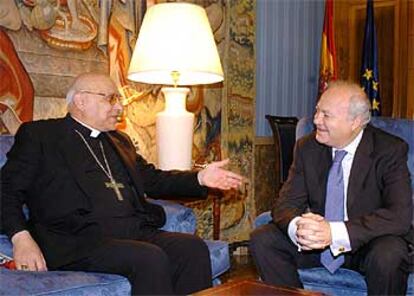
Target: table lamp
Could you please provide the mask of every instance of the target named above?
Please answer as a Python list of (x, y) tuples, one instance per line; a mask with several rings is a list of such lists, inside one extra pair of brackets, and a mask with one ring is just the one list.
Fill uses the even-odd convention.
[(156, 137), (158, 160), (158, 167), (163, 170), (189, 170), (192, 165), (192, 152), (194, 115), (186, 110), (186, 98), (190, 88), (184, 86), (216, 83), (223, 80), (223, 72), (213, 34), (205, 10), (200, 6), (187, 3), (162, 3), (150, 7), (145, 14), (132, 57), (128, 72), (128, 79), (141, 83), (170, 85), (162, 88), (165, 99), (165, 110), (156, 115)]

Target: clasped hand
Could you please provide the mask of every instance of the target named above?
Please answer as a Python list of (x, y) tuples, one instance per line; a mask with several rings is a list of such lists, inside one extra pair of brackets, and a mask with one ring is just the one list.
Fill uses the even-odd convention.
[(296, 221), (297, 229), (296, 236), (298, 244), (302, 250), (306, 250), (323, 249), (330, 245), (332, 240), (330, 226), (328, 222), (321, 216), (317, 214), (311, 213), (305, 213)]

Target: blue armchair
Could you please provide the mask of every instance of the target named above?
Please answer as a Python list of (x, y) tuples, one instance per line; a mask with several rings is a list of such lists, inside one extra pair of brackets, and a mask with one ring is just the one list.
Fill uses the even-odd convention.
[[(120, 275), (86, 272), (55, 271), (41, 272), (31, 272), (12, 270), (0, 267), (0, 295), (79, 295), (130, 295), (130, 284), (126, 278)], [(156, 203), (162, 206), (166, 212), (166, 223), (162, 229), (167, 231), (171, 231), (187, 233), (195, 233), (196, 227), (196, 218), (192, 209), (173, 202), (162, 200), (151, 200), (151, 202)], [(213, 284), (220, 284), (219, 276), (230, 268), (230, 261), (228, 243), (216, 240), (205, 240), (209, 249), (213, 276)], [(10, 148), (13, 142), (13, 136), (0, 136), (0, 169), (6, 161), (6, 153)], [(10, 257), (12, 256), (12, 244), (6, 235), (0, 233), (0, 253)]]
[[(317, 267), (318, 268), (299, 269), (299, 275), (305, 289), (323, 292), (332, 295), (341, 295), (345, 296), (354, 295), (367, 295), (366, 283), (363, 276), (357, 272), (343, 268), (341, 268), (333, 275), (328, 272), (325, 268)], [(408, 165), (411, 175), (412, 187), (414, 191), (414, 120), (396, 119), (381, 117), (374, 117), (371, 122), (375, 126), (404, 139), (409, 145)], [(313, 130), (312, 118), (302, 118), (298, 123), (296, 130), (296, 139), (300, 138)], [(271, 217), (270, 212), (264, 212), (255, 219), (255, 228), (271, 221)], [(408, 280), (407, 295), (414, 295), (414, 273), (411, 273)], [(414, 224), (414, 215), (413, 217), (413, 226)], [(414, 257), (413, 253), (410, 258)], [(414, 202), (414, 193), (413, 200)]]

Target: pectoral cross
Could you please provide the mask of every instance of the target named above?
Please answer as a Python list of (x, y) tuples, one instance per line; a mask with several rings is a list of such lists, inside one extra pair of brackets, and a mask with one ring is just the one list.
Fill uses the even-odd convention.
[(123, 201), (123, 197), (121, 192), (120, 189), (120, 188), (124, 188), (124, 185), (122, 183), (118, 183), (113, 179), (111, 179), (110, 182), (105, 182), (105, 185), (106, 187), (111, 189), (114, 190), (115, 194), (116, 194), (117, 198), (119, 201)]

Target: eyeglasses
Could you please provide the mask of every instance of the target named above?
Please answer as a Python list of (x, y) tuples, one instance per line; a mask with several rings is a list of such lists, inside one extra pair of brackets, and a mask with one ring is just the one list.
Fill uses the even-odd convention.
[(121, 103), (122, 98), (120, 94), (116, 93), (111, 94), (107, 94), (103, 93), (90, 91), (84, 90), (79, 90), (80, 93), (85, 93), (100, 96), (106, 100), (111, 106), (115, 105), (117, 103)]

